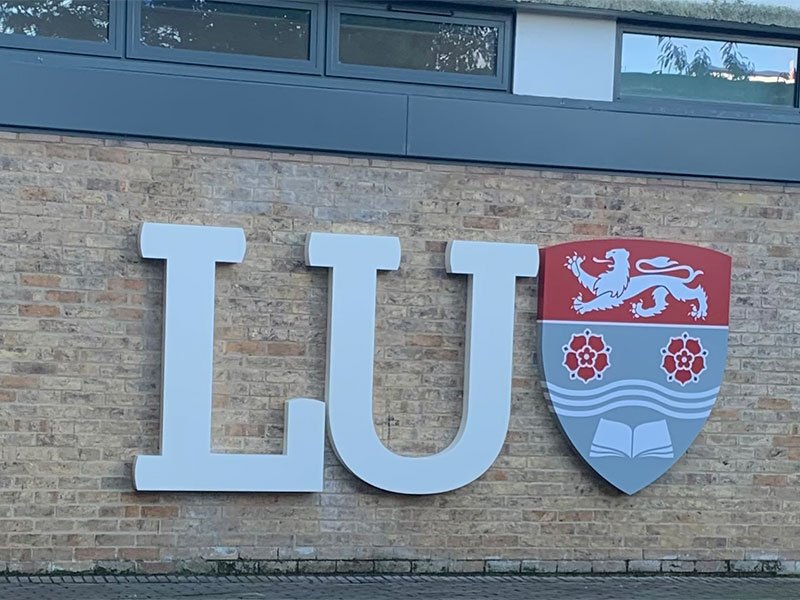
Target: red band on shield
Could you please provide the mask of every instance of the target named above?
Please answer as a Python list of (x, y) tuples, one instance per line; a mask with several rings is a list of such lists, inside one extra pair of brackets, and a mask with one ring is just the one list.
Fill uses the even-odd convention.
[(543, 249), (541, 258), (539, 320), (700, 325), (728, 326), (729, 308), (731, 259), (723, 253), (700, 247), (676, 243), (640, 240), (611, 239), (567, 243)]

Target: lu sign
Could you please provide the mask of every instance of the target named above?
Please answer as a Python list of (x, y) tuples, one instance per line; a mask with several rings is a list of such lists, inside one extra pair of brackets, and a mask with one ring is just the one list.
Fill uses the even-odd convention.
[(401, 247), (397, 237), (311, 233), (306, 240), (306, 264), (329, 269), (329, 308), (325, 401), (297, 397), (287, 401), (283, 455), (211, 453), (211, 416), (215, 274), (216, 263), (239, 263), (244, 257), (246, 244), (243, 229), (144, 223), (138, 236), (142, 257), (166, 260), (160, 455), (137, 456), (132, 473), (138, 491), (229, 491), (306, 492), (322, 490), (325, 423), (335, 454), (353, 474), (375, 487), (402, 494), (435, 494), (457, 489), (479, 478), (499, 456), (509, 427), (516, 278), (540, 276), (539, 318), (540, 359), (550, 404), (571, 444), (599, 475), (630, 495), (657, 479), (685, 452), (706, 421), (721, 383), (726, 353), (731, 259), (718, 252), (681, 244), (620, 239), (562, 244), (541, 251), (534, 245), (452, 240), (446, 250), (446, 270), (469, 278), (462, 420), (451, 446), (432, 456), (412, 457), (392, 453), (378, 438), (373, 421), (373, 374), (377, 271), (399, 269)]

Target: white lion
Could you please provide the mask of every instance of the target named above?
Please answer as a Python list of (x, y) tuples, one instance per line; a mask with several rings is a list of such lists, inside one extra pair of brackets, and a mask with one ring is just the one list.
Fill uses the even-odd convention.
[[(576, 253), (567, 258), (566, 266), (584, 287), (596, 297), (585, 302), (581, 293), (573, 299), (573, 309), (579, 314), (618, 307), (626, 301), (652, 289), (653, 306), (645, 309), (643, 300), (631, 303), (631, 312), (638, 318), (645, 318), (657, 315), (664, 311), (668, 304), (667, 299), (670, 295), (680, 302), (693, 301), (689, 314), (696, 320), (705, 319), (707, 315), (707, 296), (701, 284), (691, 288), (687, 285), (704, 272), (686, 265), (682, 265), (668, 257), (659, 257), (638, 260), (634, 268), (642, 275), (630, 276), (630, 254), (626, 249), (618, 248), (607, 251), (604, 259), (592, 258), (596, 263), (609, 263), (608, 270), (595, 278), (581, 269), (586, 256), (579, 257)], [(689, 274), (684, 278), (665, 274), (674, 271), (685, 271)]]

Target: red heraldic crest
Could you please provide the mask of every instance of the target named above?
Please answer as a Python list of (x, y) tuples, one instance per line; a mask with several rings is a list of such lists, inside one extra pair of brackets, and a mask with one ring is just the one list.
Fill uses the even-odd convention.
[(539, 358), (547, 396), (565, 434), (582, 457), (599, 475), (629, 495), (657, 480), (688, 449), (709, 416), (721, 386), (727, 350), (731, 272), (730, 256), (710, 249), (677, 243), (641, 240), (608, 239), (567, 243), (542, 249), (539, 285)]

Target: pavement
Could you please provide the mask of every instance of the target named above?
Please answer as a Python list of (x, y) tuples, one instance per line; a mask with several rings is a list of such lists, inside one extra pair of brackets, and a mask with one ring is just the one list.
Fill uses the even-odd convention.
[(779, 577), (633, 576), (447, 576), (381, 575), (357, 576), (288, 576), (75, 576), (53, 577), (0, 577), (0, 600), (261, 600), (399, 600), (492, 599), (515, 600), (800, 600), (800, 578)]

